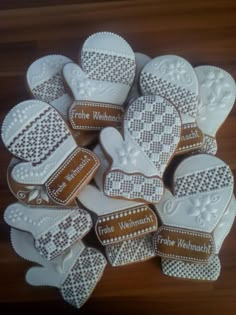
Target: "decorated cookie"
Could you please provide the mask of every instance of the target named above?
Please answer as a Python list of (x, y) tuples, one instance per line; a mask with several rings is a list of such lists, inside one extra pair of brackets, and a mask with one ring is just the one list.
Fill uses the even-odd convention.
[(105, 258), (98, 250), (86, 246), (80, 241), (77, 242), (65, 252), (51, 261), (49, 261), (41, 256), (34, 247), (34, 241), (32, 236), (28, 233), (11, 228), (11, 241), (14, 249), (18, 255), (25, 259), (39, 264), (40, 266), (31, 267), (26, 274), (26, 281), (33, 286), (51, 286), (59, 288), (61, 294), (64, 300), (75, 307), (80, 308), (89, 298), (96, 286), (102, 275), (107, 263)]
[(100, 166), (94, 179), (99, 189), (91, 185), (85, 187), (78, 197), (80, 203), (96, 215), (95, 231), (100, 242), (105, 248), (108, 260), (112, 266), (118, 266), (146, 260), (155, 256), (155, 253), (152, 242), (153, 232), (157, 230), (157, 219), (155, 214), (149, 206), (137, 202), (119, 199), (110, 198), (104, 195), (103, 190), (102, 192), (103, 185), (102, 181), (103, 175), (109, 165), (99, 144), (94, 150), (100, 161)]
[[(63, 80), (62, 70), (65, 64), (73, 61), (65, 56), (59, 55), (47, 55), (33, 62), (28, 69), (26, 76), (27, 80), (27, 84), (32, 95), (37, 99), (47, 103), (51, 105), (56, 108), (65, 120), (67, 122), (69, 121), (68, 116), (68, 110), (73, 101), (70, 95), (66, 92)], [(72, 129), (73, 136), (78, 144), (84, 146), (93, 143), (97, 136), (93, 133), (78, 131)]]
[(52, 200), (61, 205), (65, 205), (75, 198), (79, 191), (91, 180), (99, 165), (99, 161), (94, 153), (86, 149), (78, 147), (67, 126), (62, 118), (56, 110), (51, 106), (41, 101), (35, 100), (29, 100), (18, 104), (9, 112), (4, 121), (2, 127), (2, 138), (5, 145), (10, 152), (16, 157), (26, 162), (19, 163), (12, 168), (11, 176), (14, 181), (28, 186), (35, 185), (42, 185)]
[(66, 63), (72, 62), (72, 60), (64, 56), (60, 55), (47, 55), (33, 62), (28, 69), (26, 74), (28, 86), (33, 96), (37, 99), (47, 103), (53, 106), (58, 110), (65, 120), (68, 120), (68, 109), (72, 102), (72, 98), (66, 93), (63, 82), (62, 69)]
[(163, 55), (165, 56), (156, 57), (145, 65), (140, 75), (140, 84), (141, 90), (144, 95), (151, 95), (149, 94), (159, 95), (169, 100), (175, 105), (181, 116), (182, 123), (181, 140), (178, 147), (177, 153), (183, 153), (191, 151), (202, 146), (203, 136), (201, 131), (196, 124), (196, 117), (198, 109), (198, 80), (195, 71), (188, 61), (181, 57), (173, 55)]
[(236, 212), (236, 204), (235, 197), (233, 196), (227, 209), (224, 213), (220, 221), (214, 231), (213, 234), (215, 245), (215, 254), (211, 260), (206, 264), (202, 265), (202, 264), (191, 263), (169, 259), (162, 258), (161, 262), (162, 268), (164, 274), (170, 276), (200, 280), (206, 280), (213, 281), (217, 280), (220, 274), (221, 266), (218, 254), (220, 250), (224, 240), (229, 232), (231, 228), (235, 218)]
[(135, 54), (135, 58), (136, 68), (134, 81), (128, 96), (126, 102), (128, 104), (132, 102), (137, 98), (141, 96), (141, 93), (139, 84), (139, 80), (141, 71), (143, 68), (151, 59), (150, 57), (142, 53), (136, 52)]
[[(22, 161), (16, 158), (12, 158), (8, 167), (7, 172), (7, 178), (8, 186), (15, 197), (22, 203), (28, 206), (39, 207), (45, 207), (49, 208), (58, 207), (58, 203), (53, 200), (47, 192), (45, 185), (30, 184), (30, 185), (22, 183), (15, 181), (11, 175), (13, 169), (16, 165), (21, 163)], [(71, 200), (63, 207), (68, 208), (79, 208), (75, 198)]]
[(31, 233), (35, 239), (35, 246), (39, 253), (47, 259), (50, 260), (54, 258), (70, 247), (75, 242), (84, 237), (88, 233), (92, 226), (92, 221), (90, 215), (84, 210), (78, 208), (73, 210), (60, 208), (55, 209), (27, 207), (19, 203), (15, 203), (10, 205), (9, 205), (5, 211), (4, 216), (5, 221), (11, 226)]
[[(218, 278), (220, 271), (220, 263), (218, 257), (214, 257), (218, 253), (224, 239), (228, 233), (235, 216), (235, 198), (232, 199), (233, 189), (233, 176), (230, 169), (223, 161), (211, 155), (204, 154), (200, 154), (187, 158), (181, 162), (174, 173), (173, 184), (173, 195), (167, 188), (161, 201), (155, 205), (156, 210), (163, 224), (154, 237), (154, 244), (157, 255), (162, 256), (163, 273), (179, 277), (197, 279), (214, 280)], [(202, 264), (207, 265), (206, 269), (200, 266)]]
[(225, 71), (219, 68), (212, 66), (201, 66), (194, 68), (199, 82), (199, 102), (200, 106), (196, 120), (199, 128), (201, 129), (204, 135), (204, 141), (203, 146), (201, 150), (203, 152), (214, 154), (217, 152), (217, 145), (215, 137), (218, 130), (225, 120), (229, 114), (234, 104), (236, 95), (236, 87), (235, 82), (231, 75)]
[(158, 96), (144, 96), (139, 98), (130, 104), (125, 114), (123, 128), (123, 136), (114, 128), (109, 127), (102, 130), (100, 134), (100, 142), (103, 148), (112, 161), (111, 167), (105, 175), (104, 188), (104, 193), (110, 197), (127, 199), (149, 203), (157, 203), (162, 197), (164, 188), (162, 178), (164, 172), (175, 151), (180, 139), (181, 125), (181, 121), (178, 113), (175, 107), (168, 101)]
[(86, 130), (99, 130), (108, 126), (120, 127), (123, 114), (123, 106), (133, 82), (135, 74), (135, 59), (134, 52), (126, 41), (116, 34), (103, 32), (105, 33), (97, 33), (89, 37), (85, 42), (82, 48), (81, 55), (81, 67), (74, 63), (70, 63), (64, 66), (63, 72), (65, 80), (70, 88), (74, 97), (75, 101), (70, 108), (69, 113), (69, 119), (73, 129)]

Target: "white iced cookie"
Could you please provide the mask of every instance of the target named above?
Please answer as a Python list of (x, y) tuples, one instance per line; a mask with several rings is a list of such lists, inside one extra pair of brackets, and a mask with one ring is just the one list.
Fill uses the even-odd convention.
[(89, 298), (96, 286), (102, 275), (107, 263), (105, 257), (97, 250), (93, 248), (87, 247), (80, 241), (77, 242), (65, 252), (51, 261), (49, 261), (41, 256), (34, 247), (34, 241), (32, 236), (28, 233), (11, 228), (11, 240), (13, 248), (18, 255), (27, 260), (37, 263), (40, 266), (31, 267), (26, 274), (26, 282), (34, 286), (50, 286), (59, 288), (62, 298), (68, 303), (79, 309)]
[(124, 265), (149, 259), (155, 256), (155, 252), (152, 243), (152, 239), (153, 231), (156, 231), (157, 227), (157, 220), (152, 210), (147, 206), (141, 203), (126, 200), (110, 198), (104, 195), (103, 190), (103, 176), (109, 165), (103, 152), (101, 146), (97, 145), (94, 150), (100, 161), (100, 166), (94, 178), (99, 189), (91, 185), (85, 187), (78, 197), (80, 203), (96, 215), (95, 231), (99, 240), (106, 250), (106, 255), (108, 260), (112, 266), (117, 266)]
[(196, 116), (198, 109), (198, 82), (196, 74), (193, 68), (187, 60), (179, 56), (173, 55), (164, 55), (153, 59), (146, 64), (142, 70), (140, 76), (140, 86), (143, 95), (159, 95), (169, 100), (175, 105), (181, 116), (182, 124), (182, 129), (181, 140), (177, 152), (179, 153), (191, 151), (201, 146), (202, 140), (202, 134), (196, 125)]
[(4, 220), (11, 226), (31, 233), (35, 240), (35, 247), (42, 256), (49, 260), (54, 258), (66, 250), (74, 243), (86, 235), (92, 227), (92, 220), (89, 214), (84, 210), (78, 208), (76, 209), (63, 209), (59, 208), (55, 209), (45, 208), (36, 208), (27, 207), (19, 203), (15, 203), (8, 206), (4, 214)]
[(216, 227), (226, 210), (232, 197), (234, 185), (233, 175), (228, 165), (217, 157), (206, 154), (200, 154), (189, 157), (182, 161), (174, 172), (173, 181), (173, 195), (167, 188), (162, 199), (155, 207), (161, 220), (164, 225), (197, 231), (211, 233)]
[(18, 104), (7, 114), (2, 126), (2, 138), (3, 142), (9, 151), (15, 156), (26, 162), (18, 163), (12, 170), (11, 175), (14, 180), (22, 184), (33, 185), (45, 185), (48, 194), (52, 200), (59, 204), (67, 204), (74, 199), (76, 195), (92, 178), (99, 165), (97, 157), (89, 150), (78, 147), (65, 122), (57, 111), (51, 106), (41, 101), (35, 100), (29, 100)]
[(135, 58), (133, 50), (125, 40), (116, 34), (103, 32), (105, 33), (96, 33), (90, 36), (85, 42), (81, 51), (81, 67), (73, 63), (65, 65), (63, 72), (64, 77), (73, 94), (75, 101), (70, 108), (69, 114), (69, 118), (73, 129), (88, 130), (99, 130), (107, 126), (120, 126), (123, 113), (123, 106), (133, 82), (135, 74)]
[(215, 254), (208, 264), (203, 264), (189, 263), (182, 261), (173, 260), (162, 258), (161, 260), (162, 270), (165, 275), (177, 277), (181, 278), (185, 278), (197, 280), (204, 280), (213, 281), (217, 280), (220, 274), (221, 266), (220, 261), (218, 255), (224, 240), (230, 231), (235, 218), (236, 210), (236, 203), (234, 195), (231, 200), (227, 209), (221, 218), (213, 233), (214, 240), (215, 244)]
[(126, 102), (128, 104), (133, 101), (137, 98), (141, 96), (141, 93), (139, 83), (140, 74), (143, 68), (151, 59), (150, 57), (142, 53), (136, 52), (135, 53), (135, 57), (136, 69), (134, 81), (128, 96)]
[(207, 153), (216, 154), (217, 150), (217, 145), (215, 137), (217, 132), (229, 114), (234, 104), (236, 95), (236, 87), (235, 82), (231, 75), (222, 69), (212, 66), (200, 66), (195, 68), (195, 70), (199, 83), (199, 103), (200, 107), (197, 116), (196, 121), (199, 127), (202, 131), (204, 135), (204, 141), (203, 146), (201, 150)]
[(65, 56), (59, 55), (47, 55), (33, 62), (28, 69), (26, 75), (28, 87), (35, 98), (42, 101), (47, 103), (53, 106), (61, 113), (64, 118), (68, 121), (68, 109), (72, 102), (72, 98), (66, 93), (63, 82), (62, 70), (65, 64), (73, 61)]
[[(218, 254), (221, 246), (232, 225), (235, 215), (235, 198), (233, 197), (233, 176), (229, 166), (219, 159), (211, 155), (204, 154), (200, 154), (187, 158), (181, 162), (174, 173), (173, 184), (173, 195), (167, 188), (161, 202), (155, 205), (156, 210), (163, 224), (164, 233), (158, 230), (154, 237), (154, 241), (157, 250), (162, 258), (162, 267), (164, 274), (186, 278), (208, 280), (216, 280), (220, 272), (220, 262), (216, 254)], [(207, 267), (202, 267), (202, 264)]]
[(125, 114), (123, 126), (123, 136), (114, 128), (109, 127), (102, 130), (100, 134), (100, 143), (106, 153), (112, 159), (112, 164), (106, 174), (104, 181), (104, 192), (108, 197), (121, 198), (150, 203), (157, 203), (162, 197), (164, 188), (162, 180), (162, 176), (167, 166), (174, 154), (180, 139), (181, 125), (181, 121), (177, 110), (171, 103), (161, 97), (152, 95), (140, 97), (130, 104)]

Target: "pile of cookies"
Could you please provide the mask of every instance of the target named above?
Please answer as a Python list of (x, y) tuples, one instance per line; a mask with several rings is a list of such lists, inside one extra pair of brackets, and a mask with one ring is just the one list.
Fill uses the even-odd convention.
[[(126, 41), (116, 34), (103, 32), (92, 35), (83, 43), (78, 64), (66, 57), (59, 55), (44, 56), (31, 64), (26, 75), (28, 87), (33, 98), (16, 105), (7, 115), (2, 126), (2, 140), (14, 157), (11, 161), (7, 172), (8, 186), (18, 201), (8, 206), (4, 215), (5, 220), (11, 227), (11, 240), (14, 250), (22, 257), (39, 265), (28, 269), (25, 280), (32, 285), (45, 285), (58, 287), (64, 300), (78, 308), (88, 299), (102, 275), (108, 261), (114, 267), (160, 257), (163, 274), (175, 277), (202, 280), (215, 280), (219, 277), (221, 265), (218, 255), (224, 240), (231, 228), (236, 212), (233, 175), (228, 165), (215, 156), (217, 150), (216, 133), (233, 107), (236, 91), (235, 83), (231, 75), (219, 68), (211, 66), (192, 67), (190, 63), (181, 57), (173, 55), (160, 56), (153, 59), (140, 53), (135, 53)], [(96, 233), (97, 239), (104, 248), (106, 259), (99, 248), (93, 248), (82, 240), (92, 228)]]

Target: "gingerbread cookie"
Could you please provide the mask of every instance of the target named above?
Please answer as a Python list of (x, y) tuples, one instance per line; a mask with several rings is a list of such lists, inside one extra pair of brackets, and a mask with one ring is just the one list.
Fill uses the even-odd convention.
[[(33, 184), (29, 185), (17, 182), (12, 178), (11, 174), (14, 167), (22, 162), (20, 159), (12, 158), (9, 164), (7, 171), (7, 180), (9, 188), (13, 194), (19, 201), (25, 205), (36, 207), (44, 207), (49, 208), (58, 207), (58, 203), (53, 200), (47, 192), (45, 185), (41, 185)], [(75, 199), (73, 199), (63, 207), (68, 208), (77, 208), (78, 205)]]
[(51, 261), (49, 261), (41, 256), (34, 247), (34, 241), (31, 234), (21, 231), (11, 228), (11, 240), (13, 248), (18, 255), (25, 259), (39, 264), (39, 266), (31, 267), (26, 274), (26, 281), (33, 286), (51, 286), (59, 288), (61, 294), (64, 300), (75, 307), (80, 308), (87, 300), (91, 295), (102, 275), (107, 263), (105, 258), (98, 250), (86, 246), (80, 241), (76, 242), (72, 247), (62, 254)]
[[(33, 62), (28, 69), (26, 76), (27, 80), (27, 84), (32, 95), (37, 99), (47, 103), (51, 105), (56, 108), (65, 120), (67, 122), (69, 122), (68, 114), (68, 110), (73, 101), (70, 95), (66, 92), (63, 80), (62, 70), (65, 64), (73, 61), (65, 56), (59, 55), (47, 55)], [(96, 138), (96, 134), (80, 131), (78, 131), (71, 129), (73, 136), (78, 144), (82, 146), (85, 146), (93, 143)]]
[(12, 154), (26, 162), (19, 163), (13, 167), (11, 174), (14, 181), (26, 185), (40, 185), (45, 186), (48, 195), (58, 204), (65, 205), (75, 198), (79, 191), (91, 180), (99, 165), (99, 161), (94, 153), (86, 149), (78, 147), (67, 126), (62, 118), (56, 110), (51, 106), (41, 101), (35, 100), (29, 100), (18, 104), (9, 112), (4, 121), (2, 127), (2, 138), (5, 145)]
[(31, 233), (35, 240), (35, 247), (42, 256), (49, 260), (54, 258), (69, 248), (72, 244), (85, 236), (92, 227), (92, 220), (89, 214), (84, 210), (78, 208), (76, 209), (67, 209), (59, 208), (55, 209), (45, 208), (37, 208), (27, 207), (19, 203), (16, 203), (9, 205), (5, 211), (4, 216), (5, 221), (11, 226)]
[(86, 130), (99, 130), (108, 126), (120, 127), (123, 114), (123, 106), (133, 82), (135, 74), (135, 57), (133, 51), (127, 42), (122, 38), (116, 34), (103, 32), (105, 33), (96, 33), (90, 36), (85, 42), (81, 51), (81, 67), (73, 63), (65, 65), (63, 71), (64, 77), (73, 94), (75, 101), (71, 106), (69, 112), (69, 119), (73, 129)]
[(220, 127), (223, 123), (229, 114), (234, 104), (236, 95), (236, 87), (235, 82), (231, 75), (225, 71), (219, 68), (212, 66), (201, 66), (194, 68), (199, 82), (199, 109), (196, 120), (199, 127), (202, 131), (204, 135), (204, 139), (203, 146), (200, 151), (208, 153), (216, 154), (217, 150), (216, 134)]
[(198, 80), (195, 71), (188, 61), (181, 57), (173, 55), (163, 55), (165, 56), (156, 57), (145, 65), (140, 75), (140, 85), (143, 95), (151, 95), (149, 94), (159, 95), (169, 100), (175, 105), (181, 116), (182, 124), (181, 139), (176, 153), (180, 154), (194, 150), (202, 146), (203, 136), (201, 131), (196, 124), (196, 117), (198, 110)]
[(142, 96), (139, 84), (140, 74), (143, 68), (151, 59), (150, 57), (142, 53), (136, 52), (135, 54), (135, 58), (136, 68), (134, 81), (128, 96), (126, 102), (128, 104), (132, 102), (137, 98), (141, 96)]
[(100, 242), (105, 247), (108, 260), (112, 266), (118, 266), (146, 260), (155, 256), (154, 249), (152, 243), (152, 238), (153, 232), (157, 230), (157, 219), (152, 209), (147, 205), (132, 201), (110, 198), (104, 195), (102, 190), (103, 186), (103, 175), (109, 165), (100, 146), (96, 146), (94, 150), (100, 161), (100, 167), (94, 179), (99, 189), (91, 185), (85, 187), (78, 197), (79, 202), (85, 207), (91, 211), (96, 215), (95, 231)]
[(229, 232), (231, 228), (235, 218), (236, 212), (236, 204), (235, 197), (233, 196), (228, 207), (214, 231), (213, 234), (215, 245), (215, 254), (212, 259), (208, 263), (203, 265), (194, 263), (189, 263), (182, 261), (173, 260), (162, 258), (161, 263), (163, 272), (165, 275), (177, 277), (182, 278), (186, 278), (198, 280), (204, 280), (213, 281), (217, 280), (220, 274), (221, 266), (220, 261), (218, 255), (224, 240)]
[[(220, 262), (217, 255), (224, 239), (228, 233), (234, 219), (235, 213), (235, 202), (232, 198), (233, 190), (233, 176), (230, 169), (223, 161), (211, 155), (204, 154), (200, 154), (187, 158), (181, 162), (174, 173), (173, 184), (173, 195), (167, 188), (162, 199), (155, 207), (163, 225), (157, 232), (154, 237), (154, 242), (157, 254), (162, 257), (162, 266), (164, 274), (187, 278), (197, 279), (214, 280), (218, 278), (220, 271)], [(200, 264), (203, 264), (207, 266), (205, 270)], [(227, 221), (223, 229), (222, 227), (226, 221)]]
[(162, 176), (169, 162), (174, 154), (180, 139), (181, 125), (181, 121), (178, 113), (176, 109), (171, 103), (159, 96), (142, 96), (130, 104), (125, 114), (123, 126), (123, 136), (114, 128), (109, 127), (102, 130), (100, 134), (100, 142), (107, 155), (112, 159), (112, 165), (105, 175), (104, 188), (104, 193), (110, 197), (127, 199), (149, 203), (157, 203), (162, 197), (164, 188), (162, 180)]

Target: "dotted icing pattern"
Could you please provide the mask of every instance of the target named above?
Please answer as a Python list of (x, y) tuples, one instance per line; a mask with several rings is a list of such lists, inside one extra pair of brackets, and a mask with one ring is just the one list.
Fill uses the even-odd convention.
[(111, 171), (106, 175), (104, 186), (104, 190), (105, 194), (111, 197), (116, 197), (120, 196), (124, 198), (131, 199), (141, 199), (151, 203), (155, 203), (159, 201), (162, 197), (164, 188), (162, 180), (158, 177), (146, 177), (140, 174), (126, 174), (119, 171)]
[(233, 185), (233, 177), (229, 167), (227, 166), (218, 166), (220, 167), (215, 167), (211, 169), (196, 172), (176, 178), (174, 180), (175, 196), (180, 197), (184, 197), (190, 195), (207, 192), (208, 191), (218, 190)]
[[(158, 235), (161, 230), (163, 230), (167, 229), (163, 225), (158, 231), (158, 232), (154, 234), (154, 245), (156, 254), (162, 257), (175, 259), (179, 259), (188, 261), (190, 260), (192, 261), (206, 263), (206, 260), (204, 259), (197, 258), (191, 257), (191, 258), (186, 256), (180, 255), (182, 256), (177, 255), (164, 253), (159, 251), (157, 241), (155, 241), (156, 236)], [(171, 229), (169, 226), (168, 228), (168, 231), (176, 233), (176, 232), (192, 236), (203, 237), (207, 238), (206, 237), (210, 238), (211, 246), (211, 248), (213, 248), (212, 252), (215, 252), (215, 246), (214, 241), (210, 234), (193, 232), (188, 230), (184, 231), (184, 230), (175, 229)]]
[(125, 121), (124, 123), (131, 136), (138, 145), (155, 166), (159, 176), (163, 173), (170, 158), (175, 151), (177, 145), (180, 139), (181, 127), (181, 123), (179, 115), (174, 106), (165, 100), (151, 96), (146, 96), (136, 100), (133, 104), (130, 105), (125, 116)]
[(48, 80), (38, 85), (32, 89), (32, 93), (36, 99), (42, 100), (43, 101), (47, 103), (50, 103), (65, 94), (65, 90), (64, 88), (62, 74), (58, 73)]
[(39, 163), (43, 160), (46, 159), (55, 148), (67, 139), (71, 135), (65, 123), (56, 110), (50, 107), (49, 107), (26, 126), (18, 134), (11, 142), (7, 147), (10, 152), (24, 160)]
[[(66, 204), (79, 189), (82, 189), (82, 185), (87, 182), (86, 181), (89, 177), (89, 176), (93, 174), (98, 167), (99, 165), (99, 161), (95, 154), (85, 149), (79, 148), (77, 148), (69, 157), (60, 168), (58, 168), (56, 172), (52, 175), (46, 183), (46, 189), (51, 198), (56, 201), (60, 203)], [(55, 196), (49, 187), (52, 182), (58, 177), (60, 176), (60, 173), (62, 173), (69, 163), (72, 161), (79, 151), (85, 152), (86, 154), (90, 156), (91, 160), (95, 161), (94, 162), (94, 166), (88, 170), (88, 171), (84, 177), (77, 181), (76, 187), (68, 193), (66, 198), (62, 200)]]
[(197, 280), (206, 280), (213, 281), (217, 280), (220, 274), (221, 267), (220, 262), (220, 261), (217, 255), (216, 254), (208, 264), (203, 264), (189, 263), (187, 262), (168, 259), (162, 258), (161, 260), (162, 270), (165, 275), (182, 278)]
[(46, 232), (45, 232), (35, 239), (35, 246), (36, 248), (42, 256), (49, 260), (53, 259), (64, 251), (70, 246), (77, 240), (82, 238), (90, 229), (92, 223), (89, 214), (82, 210), (77, 210), (72, 212), (72, 213), (65, 217), (59, 222), (53, 226)]
[(112, 266), (119, 266), (146, 260), (156, 256), (155, 251), (153, 245), (153, 234), (151, 233), (141, 237), (137, 238), (123, 241), (116, 244), (113, 244), (106, 246), (106, 254), (109, 261)]
[[(153, 224), (155, 225), (139, 230), (136, 232), (124, 234), (121, 236), (110, 238), (102, 241), (103, 245), (114, 243), (125, 240), (131, 238), (139, 236), (147, 233), (154, 232), (157, 228), (157, 224)], [(125, 217), (129, 215), (135, 214), (137, 213), (151, 211), (149, 210), (151, 209), (144, 206), (143, 207), (132, 209), (125, 211), (121, 211), (118, 213), (110, 215), (100, 217), (97, 222), (99, 223), (104, 222), (108, 222), (116, 219)]]
[(85, 248), (71, 269), (66, 279), (62, 285), (60, 289), (62, 295), (65, 301), (78, 308), (80, 308), (87, 300), (94, 289), (103, 272), (106, 265), (106, 261), (104, 257), (101, 253), (94, 249), (90, 248)]
[(87, 76), (91, 79), (105, 81), (123, 84), (126, 85), (131, 86), (134, 78), (135, 70), (135, 60), (125, 57), (117, 56), (95, 51), (83, 50), (81, 55), (84, 71), (89, 75)]
[(178, 109), (182, 114), (186, 114), (195, 118), (197, 113), (198, 107), (198, 102), (196, 94), (187, 90), (177, 86), (163, 79), (157, 77), (149, 73), (143, 72), (142, 71), (140, 80), (142, 88), (144, 94), (152, 94), (159, 95), (173, 102)]

